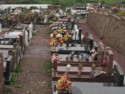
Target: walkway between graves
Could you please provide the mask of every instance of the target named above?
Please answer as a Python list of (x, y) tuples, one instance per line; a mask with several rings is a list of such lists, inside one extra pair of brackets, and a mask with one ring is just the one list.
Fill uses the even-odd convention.
[[(125, 57), (121, 54), (117, 52), (117, 51), (112, 48), (114, 55), (114, 60), (118, 62), (120, 65), (125, 75)], [(80, 20), (80, 26), (82, 27), (83, 33), (85, 31), (93, 35), (94, 38), (96, 42), (100, 42), (101, 41), (99, 37), (93, 32), (95, 31), (93, 31), (84, 23), (85, 21), (84, 20)], [(107, 47), (108, 45), (104, 43)]]
[(36, 35), (37, 36), (34, 36), (32, 40), (30, 45), (29, 46), (26, 51), (22, 62), (21, 61), (22, 71), (18, 77), (18, 82), (22, 84), (23, 85), (22, 88), (15, 88), (13, 85), (13, 90), (12, 94), (49, 94), (48, 86), (50, 79), (50, 77), (48, 77), (43, 68), (43, 64), (47, 62), (46, 61), (50, 60), (50, 54), (49, 50), (50, 51), (49, 45), (48, 41), (49, 42), (47, 37), (48, 35), (47, 30), (48, 32), (48, 26), (40, 26), (36, 29), (38, 29), (38, 31)]

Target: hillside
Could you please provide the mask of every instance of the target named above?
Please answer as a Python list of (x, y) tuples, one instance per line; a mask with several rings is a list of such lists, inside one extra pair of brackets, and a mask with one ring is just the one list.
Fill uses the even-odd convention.
[(79, 4), (82, 5), (87, 2), (98, 2), (98, 1), (107, 3), (108, 4), (118, 4), (124, 2), (125, 2), (125, 0), (14, 0), (13, 4), (14, 3), (23, 4), (46, 4), (44, 3), (49, 4), (47, 3), (54, 4), (59, 4), (63, 6), (70, 6), (75, 4)]

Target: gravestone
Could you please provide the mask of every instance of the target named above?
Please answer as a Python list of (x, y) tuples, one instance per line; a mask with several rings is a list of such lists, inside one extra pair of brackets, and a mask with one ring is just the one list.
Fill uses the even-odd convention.
[(26, 29), (25, 31), (25, 45), (27, 48), (28, 44), (28, 33)]
[(32, 37), (33, 28), (33, 24), (32, 22), (29, 26), (29, 39), (33, 38)]
[(48, 21), (48, 15), (45, 15), (44, 22), (45, 25)]

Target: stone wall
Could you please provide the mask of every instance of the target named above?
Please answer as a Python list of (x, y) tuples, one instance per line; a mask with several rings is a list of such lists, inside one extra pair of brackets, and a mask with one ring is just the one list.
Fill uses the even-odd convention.
[(125, 17), (121, 17), (114, 15), (109, 14), (105, 13), (95, 12), (90, 14), (89, 14), (87, 18), (87, 21), (86, 22), (89, 27), (100, 37), (103, 37), (104, 42), (109, 46), (121, 53), (125, 55)]

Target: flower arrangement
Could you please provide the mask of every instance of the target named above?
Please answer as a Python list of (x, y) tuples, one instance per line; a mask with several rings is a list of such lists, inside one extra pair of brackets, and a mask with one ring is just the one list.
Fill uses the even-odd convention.
[(68, 77), (67, 75), (63, 75), (58, 81), (56, 85), (57, 90), (59, 93), (60, 94), (71, 94), (71, 82)]

